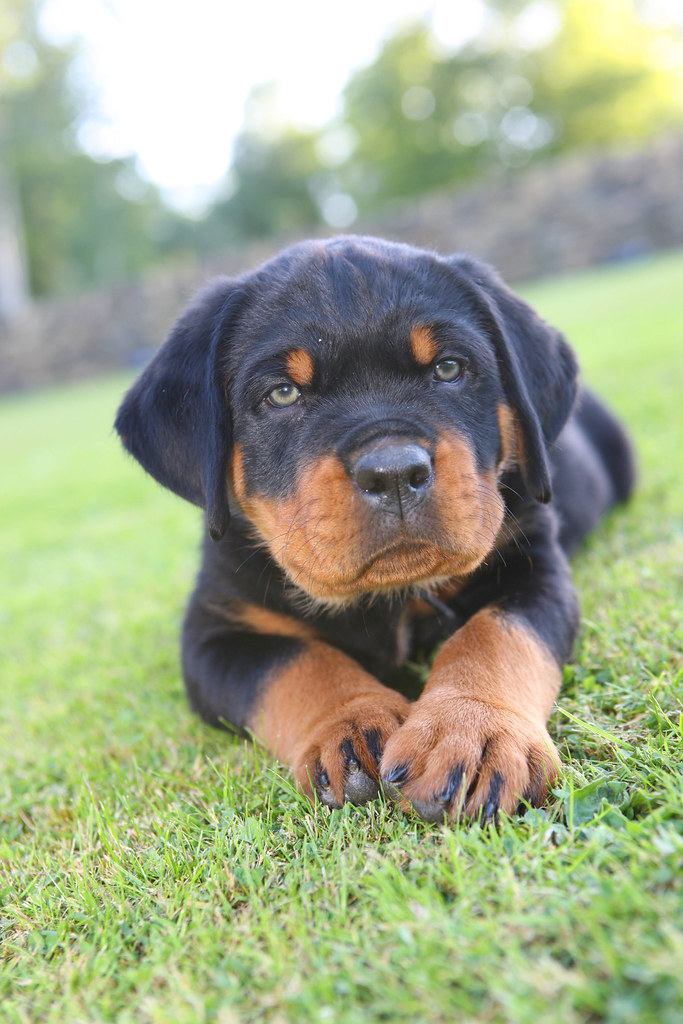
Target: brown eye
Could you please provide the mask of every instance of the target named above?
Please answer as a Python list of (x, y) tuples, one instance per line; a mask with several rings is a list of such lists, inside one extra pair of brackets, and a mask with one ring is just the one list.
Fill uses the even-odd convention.
[(284, 408), (292, 405), (296, 403), (300, 397), (301, 393), (295, 385), (291, 384), (283, 384), (273, 389), (269, 394), (267, 399), (270, 404), (279, 408)]
[(459, 360), (455, 359), (445, 359), (437, 363), (434, 367), (433, 375), (435, 379), (445, 382), (453, 382), (457, 380), (462, 376), (463, 366)]

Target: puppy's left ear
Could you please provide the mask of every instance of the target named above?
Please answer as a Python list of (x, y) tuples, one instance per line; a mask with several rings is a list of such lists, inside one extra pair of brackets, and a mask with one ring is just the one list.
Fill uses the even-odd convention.
[(465, 282), (485, 327), (493, 340), (505, 394), (517, 418), (521, 434), (520, 471), (530, 495), (540, 502), (548, 502), (552, 498), (548, 449), (556, 439), (570, 414), (576, 397), (578, 365), (573, 351), (560, 333), (541, 319), (534, 309), (512, 292), (488, 265), (464, 256), (456, 256), (448, 261), (460, 280)]
[(206, 509), (208, 527), (213, 540), (221, 539), (228, 526), (227, 468), (231, 447), (232, 424), (220, 364), (236, 320), (246, 298), (242, 283), (225, 278), (215, 282), (202, 292), (177, 322), (170, 335), (126, 395), (116, 417), (115, 426), (125, 447), (155, 479), (182, 497)]

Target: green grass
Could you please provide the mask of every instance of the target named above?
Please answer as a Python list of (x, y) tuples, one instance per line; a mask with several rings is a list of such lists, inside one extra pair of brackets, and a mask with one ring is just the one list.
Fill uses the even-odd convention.
[(587, 1022), (680, 1024), (683, 1017), (683, 807), (681, 770), (683, 671), (683, 255), (678, 253), (633, 266), (605, 269), (528, 288), (531, 301), (567, 332), (581, 353), (586, 378), (623, 414), (637, 439), (641, 472), (638, 495), (591, 538), (574, 562), (584, 612), (581, 635), (551, 727), (568, 767), (551, 806), (490, 830), (430, 826), (383, 804), (334, 812), (308, 807), (269, 759), (245, 743), (203, 726), (186, 707), (178, 666), (177, 629), (196, 566), (199, 513), (159, 488), (121, 454), (109, 426), (125, 380), (107, 380), (5, 400), (0, 406), (0, 711), (0, 1017), (12, 1024), (35, 1022), (326, 1022)]

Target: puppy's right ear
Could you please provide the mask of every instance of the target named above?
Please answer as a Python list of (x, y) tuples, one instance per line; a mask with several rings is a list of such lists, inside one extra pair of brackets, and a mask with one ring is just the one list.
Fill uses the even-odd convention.
[(238, 316), (246, 301), (244, 282), (224, 278), (215, 282), (202, 292), (177, 322), (170, 335), (126, 395), (116, 417), (115, 426), (125, 447), (155, 479), (182, 497), (206, 509), (209, 530), (214, 541), (223, 536), (228, 524), (227, 469), (231, 448), (231, 418), (221, 370), (221, 357), (226, 350)]

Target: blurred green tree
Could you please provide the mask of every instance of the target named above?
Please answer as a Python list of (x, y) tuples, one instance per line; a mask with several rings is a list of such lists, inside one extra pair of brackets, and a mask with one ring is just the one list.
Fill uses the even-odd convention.
[(245, 127), (235, 143), (231, 168), (234, 192), (223, 204), (224, 214), (238, 236), (244, 237), (274, 233), (284, 234), (316, 221), (319, 213), (308, 186), (310, 175), (317, 165), (314, 135), (288, 126), (283, 129), (277, 110), (277, 86), (273, 83), (264, 83), (253, 90), (245, 108)]
[(9, 209), (12, 193), (16, 199), (13, 228), (16, 241), (21, 234), (32, 295), (71, 291), (94, 283), (124, 277), (159, 259), (160, 254), (183, 250), (188, 232), (181, 220), (165, 207), (156, 190), (138, 177), (133, 159), (122, 159), (100, 162), (85, 154), (77, 141), (77, 117), (87, 106), (88, 98), (77, 89), (70, 74), (75, 51), (46, 44), (37, 28), (37, 5), (30, 0), (6, 0), (0, 20), (0, 159), (3, 171), (0, 187)]
[(133, 159), (98, 161), (84, 153), (77, 128), (89, 101), (71, 76), (74, 52), (48, 45), (36, 27), (40, 0), (4, 0), (0, 9), (0, 312), (21, 304), (24, 265), (34, 295), (63, 292), (134, 273), (159, 260), (218, 250), (228, 242), (252, 237), (301, 233), (323, 223), (340, 230), (391, 201), (457, 185), (566, 150), (646, 138), (683, 122), (683, 45), (680, 31), (660, 25), (652, 18), (653, 0), (481, 0), (481, 30), (456, 48), (444, 49), (427, 24), (416, 24), (387, 38), (372, 64), (353, 74), (344, 90), (339, 117), (316, 131), (294, 128), (276, 114), (276, 87), (265, 84), (254, 91), (234, 152), (225, 193), (203, 223), (192, 223), (166, 208), (157, 190), (140, 178)]
[(658, 7), (647, 0), (572, 0), (562, 6), (562, 21), (551, 45), (530, 55), (534, 89), (534, 109), (558, 126), (549, 148), (556, 152), (588, 145), (597, 146), (618, 142), (645, 139), (670, 128), (680, 128), (683, 121), (683, 22), (666, 27), (649, 16)]
[(277, 110), (277, 85), (269, 81), (254, 88), (246, 104), (243, 129), (235, 141), (228, 181), (225, 190), (227, 197), (215, 204), (208, 218), (197, 230), (203, 247), (215, 250), (231, 241), (277, 234), (281, 236), (313, 226), (320, 221), (320, 211), (311, 189), (311, 180), (319, 165), (316, 149), (316, 133), (298, 129), (282, 122)]
[[(28, 277), (23, 230), (14, 180), (7, 165), (7, 154), (6, 129), (3, 109), (0, 105), (0, 324), (10, 322), (22, 313), (28, 298)], [(0, 8), (0, 53), (6, 56), (8, 47), (16, 37), (19, 21), (19, 0), (7, 0), (6, 6)], [(0, 86), (4, 84), (0, 76)]]
[(347, 227), (358, 213), (372, 212), (391, 200), (414, 196), (572, 149), (642, 139), (683, 123), (683, 44), (679, 31), (650, 19), (648, 0), (482, 0), (485, 15), (481, 31), (454, 52), (444, 52), (427, 24), (417, 24), (388, 38), (373, 63), (353, 74), (344, 91), (340, 117), (319, 131), (304, 132), (280, 124), (277, 132), (262, 133), (258, 106), (266, 97), (258, 94), (234, 154), (234, 195), (218, 211), (218, 221), (238, 235), (266, 234), (295, 222), (302, 228), (324, 220), (333, 227)]

